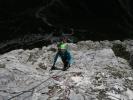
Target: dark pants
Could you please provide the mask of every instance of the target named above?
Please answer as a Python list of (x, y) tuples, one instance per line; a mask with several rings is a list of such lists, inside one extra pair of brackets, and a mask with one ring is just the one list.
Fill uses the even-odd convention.
[(64, 64), (64, 69), (66, 69), (70, 67), (70, 65), (66, 59), (62, 59), (62, 60)]

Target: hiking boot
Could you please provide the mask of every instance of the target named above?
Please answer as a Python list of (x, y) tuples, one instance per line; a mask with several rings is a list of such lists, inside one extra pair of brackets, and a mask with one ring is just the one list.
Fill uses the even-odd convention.
[(63, 68), (62, 71), (66, 71), (67, 69), (68, 68)]
[(63, 71), (66, 71), (70, 66), (69, 64), (68, 66), (63, 68)]
[(68, 64), (67, 69), (70, 68), (70, 64)]
[(51, 70), (55, 70), (56, 69), (54, 65), (51, 69)]

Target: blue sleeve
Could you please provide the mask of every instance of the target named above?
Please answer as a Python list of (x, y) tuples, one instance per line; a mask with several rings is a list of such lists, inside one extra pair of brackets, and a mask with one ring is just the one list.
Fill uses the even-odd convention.
[(57, 53), (54, 58), (54, 64), (53, 64), (54, 66), (56, 62), (59, 55), (58, 52)]

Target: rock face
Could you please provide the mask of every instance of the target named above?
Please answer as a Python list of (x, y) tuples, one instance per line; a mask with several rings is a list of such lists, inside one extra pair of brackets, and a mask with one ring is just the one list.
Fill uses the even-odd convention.
[[(83, 99), (90, 100), (119, 100), (117, 99), (126, 100), (133, 100), (133, 71), (129, 65), (128, 61), (122, 58), (116, 56), (111, 48), (110, 42), (106, 42), (101, 41), (101, 43), (97, 42), (95, 46), (93, 41), (83, 41), (76, 44), (71, 43), (67, 45), (69, 45), (71, 54), (72, 54), (74, 59), (72, 64), (70, 68), (66, 71), (58, 70), (49, 71), (53, 63), (53, 58), (56, 52), (52, 48), (56, 47), (54, 44), (40, 49), (39, 48), (35, 48), (31, 50), (26, 50), (20, 49), (11, 51), (0, 56), (0, 70), (0, 100), (57, 100), (85, 100)], [(55, 66), (62, 70), (63, 64), (59, 58)], [(107, 45), (102, 46), (98, 46), (102, 43)]]

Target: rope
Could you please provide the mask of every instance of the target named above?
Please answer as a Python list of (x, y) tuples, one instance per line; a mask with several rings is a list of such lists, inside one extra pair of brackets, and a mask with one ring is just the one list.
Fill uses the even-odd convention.
[(14, 96), (13, 96), (10, 98), (6, 100), (10, 100), (19, 96), (27, 92), (33, 92), (35, 88), (39, 87), (39, 86), (50, 79), (54, 76), (59, 74), (59, 73), (63, 71), (60, 71), (55, 74), (51, 76), (45, 80), (35, 86), (30, 89), (26, 91), (22, 91), (18, 94)]

